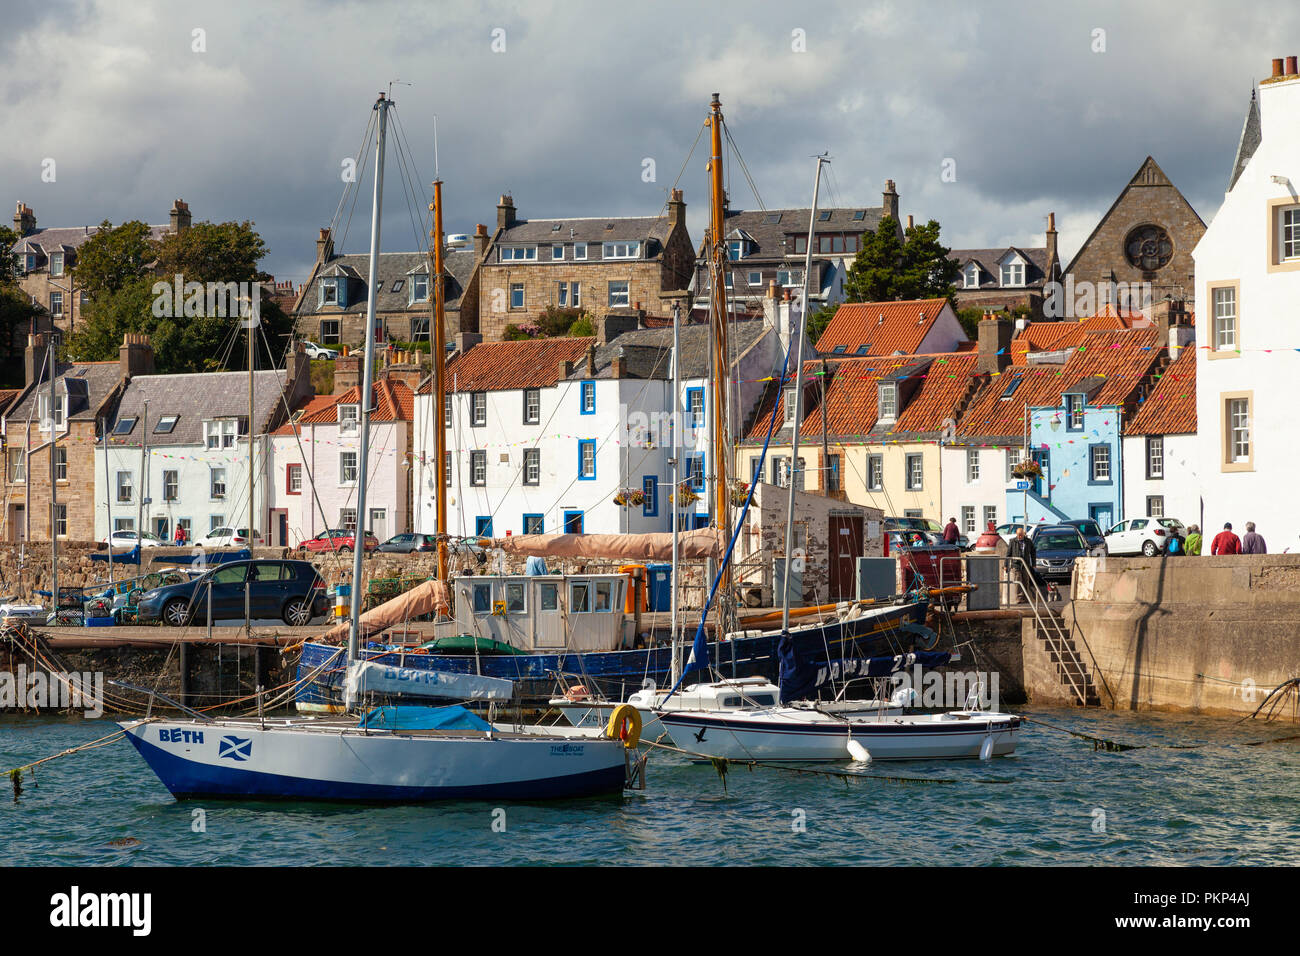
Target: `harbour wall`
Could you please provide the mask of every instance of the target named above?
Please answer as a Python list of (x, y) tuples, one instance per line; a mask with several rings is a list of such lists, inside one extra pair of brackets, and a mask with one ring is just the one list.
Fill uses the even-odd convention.
[[(1078, 559), (1070, 601), (1062, 615), (1066, 631), (1074, 637), (1084, 664), (1090, 669), (1103, 707), (1128, 710), (1162, 710), (1245, 716), (1255, 711), (1271, 690), (1300, 674), (1300, 554)], [(1029, 666), (1042, 651), (1028, 624), (1025, 629), (1026, 685), (1031, 702), (1052, 701), (1062, 696), (1059, 679), (1047, 669)], [(1297, 720), (1295, 695), (1278, 714)]]

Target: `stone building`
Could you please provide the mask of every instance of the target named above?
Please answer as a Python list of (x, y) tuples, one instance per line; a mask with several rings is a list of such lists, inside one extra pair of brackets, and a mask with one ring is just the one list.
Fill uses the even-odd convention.
[(955, 297), (957, 309), (976, 308), (995, 311), (1027, 309), (1031, 322), (1043, 319), (1044, 284), (1060, 278), (1061, 270), (1057, 248), (1057, 233), (1054, 213), (1048, 213), (1045, 247), (1026, 247), (1016, 246), (980, 249), (951, 249), (947, 257), (960, 265), (961, 269), (956, 285)]
[(500, 199), (496, 231), (489, 237), (481, 225), (473, 241), (484, 254), (479, 276), (478, 329), (486, 341), (502, 340), (507, 326), (528, 326), (550, 307), (584, 310), (595, 319), (615, 310), (640, 309), (658, 315), (668, 314), (674, 299), (690, 285), (696, 258), (686, 227), (686, 207), (681, 190), (673, 190), (664, 216), (615, 218), (519, 219), (511, 195)]
[(92, 541), (95, 529), (95, 457), (103, 423), (112, 419), (124, 388), (132, 376), (153, 372), (153, 352), (146, 336), (127, 334), (116, 362), (57, 363), (52, 417), (49, 400), (48, 337), (44, 334), (32, 334), (25, 353), (25, 387), (4, 417), (5, 458), (4, 509), (0, 537), (7, 541), (50, 540), (50, 454), (54, 455), (58, 537), (74, 541)]
[[(317, 258), (292, 310), (298, 335), (322, 345), (359, 347), (364, 344), (368, 292), (369, 254), (336, 254), (331, 230), (321, 228), (317, 240)], [(429, 283), (430, 261), (425, 252), (381, 252), (378, 263), (376, 305), (376, 338), (378, 343), (429, 341), (432, 310), (432, 291)], [(449, 248), (444, 257), (444, 301), (448, 339), (460, 331), (472, 331), (477, 325), (477, 271), (480, 253), (470, 248)]]
[(1206, 225), (1152, 157), (1148, 156), (1064, 270), (1066, 312), (1057, 318), (1077, 318), (1071, 307), (1077, 296), (1070, 291), (1087, 282), (1094, 291), (1095, 304), (1082, 312), (1087, 315), (1106, 304), (1139, 310), (1168, 298), (1186, 302), (1194, 311), (1194, 264), (1191, 253), (1206, 231)]
[[(97, 226), (38, 228), (34, 209), (19, 200), (13, 219), (13, 229), (20, 237), (12, 249), (17, 258), (19, 286), (49, 317), (55, 328), (65, 333), (74, 330), (89, 297), (77, 284), (74, 274), (79, 248), (98, 232)], [(179, 199), (171, 206), (168, 225), (150, 225), (150, 234), (155, 240), (190, 228), (192, 216), (187, 203)]]

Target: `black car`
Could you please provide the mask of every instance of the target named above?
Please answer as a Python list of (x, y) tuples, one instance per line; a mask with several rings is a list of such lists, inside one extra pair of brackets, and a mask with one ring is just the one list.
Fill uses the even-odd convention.
[(250, 560), (223, 564), (190, 581), (152, 589), (140, 596), (138, 620), (142, 623), (160, 622), (172, 626), (185, 626), (196, 621), (205, 621), (210, 603), (213, 620), (243, 620), (245, 615), (245, 591), (247, 585), (251, 617), (255, 619), (280, 618), (292, 626), (307, 625), (312, 619), (326, 614), (330, 608), (323, 581), (311, 562), (291, 560)]
[(406, 533), (397, 535), (380, 544), (377, 549), (379, 552), (396, 553), (429, 552), (436, 551), (436, 537), (430, 534)]
[(1090, 549), (1078, 528), (1072, 524), (1036, 526), (1030, 536), (1035, 546), (1036, 558), (1035, 573), (1043, 580), (1056, 583), (1069, 582), (1072, 576), (1075, 558), (1088, 556)]
[(1105, 532), (1095, 519), (1072, 519), (1061, 523), (1073, 526), (1078, 529), (1090, 549), (1101, 555), (1106, 555), (1108, 550), (1105, 537)]

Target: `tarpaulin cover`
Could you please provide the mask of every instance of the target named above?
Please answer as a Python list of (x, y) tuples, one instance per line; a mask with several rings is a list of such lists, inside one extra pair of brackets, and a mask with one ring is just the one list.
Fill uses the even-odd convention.
[[(643, 560), (671, 560), (673, 535), (669, 533), (647, 533), (643, 534), (551, 534), (511, 536), (503, 538), (479, 539), (485, 547), (498, 548), (510, 554), (565, 557), (570, 558), (597, 558)], [(724, 551), (723, 535), (720, 529), (707, 528), (678, 533), (679, 556), (683, 559), (720, 558)]]
[[(448, 590), (445, 583), (436, 580), (423, 583), (360, 615), (359, 622), (360, 637), (363, 641), (368, 637), (394, 626), (431, 613), (449, 614)], [(327, 630), (319, 639), (324, 641), (341, 640), (349, 635), (349, 623), (345, 621)]]
[(487, 731), (492, 729), (490, 724), (460, 705), (433, 707), (406, 705), (377, 707), (364, 715), (359, 723), (358, 727), (398, 730), (468, 730)]

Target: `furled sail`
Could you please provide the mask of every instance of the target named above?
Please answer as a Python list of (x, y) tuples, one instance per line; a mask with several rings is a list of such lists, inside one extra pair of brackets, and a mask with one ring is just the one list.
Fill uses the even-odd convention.
[[(483, 547), (498, 548), (509, 554), (566, 557), (641, 560), (669, 560), (672, 555), (672, 533), (645, 533), (641, 534), (551, 534), (511, 536), (503, 538), (483, 538), (478, 540)], [(725, 549), (722, 532), (715, 528), (706, 528), (679, 533), (679, 555), (681, 559), (719, 558)]]

